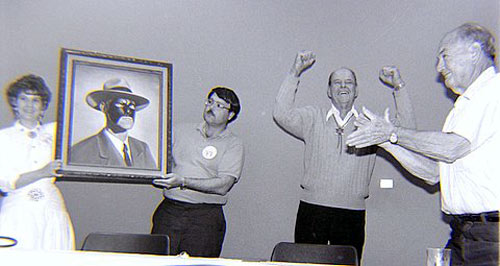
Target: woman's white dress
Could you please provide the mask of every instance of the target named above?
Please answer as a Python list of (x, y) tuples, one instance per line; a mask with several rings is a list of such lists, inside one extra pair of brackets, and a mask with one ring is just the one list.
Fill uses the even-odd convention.
[(41, 125), (31, 132), (17, 121), (13, 126), (0, 130), (0, 189), (8, 194), (2, 198), (0, 208), (0, 236), (12, 237), (18, 241), (17, 245), (12, 248), (33, 249), (74, 249), (74, 236), (72, 224), (60, 192), (54, 184), (54, 178), (43, 178), (26, 186), (16, 189), (14, 185), (20, 174), (40, 169), (52, 160), (52, 155), (55, 130), (55, 123)]

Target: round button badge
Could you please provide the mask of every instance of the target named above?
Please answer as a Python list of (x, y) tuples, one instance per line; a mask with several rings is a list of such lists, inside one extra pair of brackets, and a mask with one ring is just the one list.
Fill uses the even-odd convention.
[(217, 154), (217, 150), (216, 147), (212, 146), (207, 146), (202, 150), (202, 154), (203, 158), (211, 160), (209, 159), (211, 159), (215, 158)]

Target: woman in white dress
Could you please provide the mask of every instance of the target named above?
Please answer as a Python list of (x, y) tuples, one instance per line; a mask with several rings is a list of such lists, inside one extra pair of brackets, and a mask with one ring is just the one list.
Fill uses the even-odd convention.
[(62, 197), (54, 182), (57, 175), (55, 171), (61, 166), (60, 160), (52, 161), (52, 155), (55, 132), (55, 123), (42, 124), (41, 120), (50, 100), (51, 92), (42, 78), (34, 75), (25, 75), (8, 86), (7, 93), (9, 104), (16, 118), (13, 125), (0, 131), (0, 189), (4, 196), (1, 201), (0, 212), (0, 235), (16, 239), (18, 244), (12, 248), (33, 249), (74, 249), (74, 235), (72, 225)]

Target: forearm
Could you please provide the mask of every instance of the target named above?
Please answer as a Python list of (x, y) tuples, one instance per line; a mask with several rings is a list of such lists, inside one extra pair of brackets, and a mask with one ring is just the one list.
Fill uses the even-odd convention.
[(396, 130), (398, 136), (398, 140), (397, 144), (405, 148), (435, 160), (450, 163), (466, 155), (470, 150), (470, 142), (466, 139), (454, 133), (447, 133), (435, 131), (418, 131), (410, 129), (397, 127)]
[(404, 148), (395, 144), (393, 144), (386, 142), (379, 145), (392, 155), (402, 166), (412, 174), (417, 177), (423, 180), (428, 184), (433, 185), (439, 182), (439, 167), (438, 162), (434, 160), (411, 151)]
[(396, 109), (396, 113), (397, 125), (406, 128), (413, 129), (417, 128), (416, 124), (416, 120), (412, 103), (410, 99), (408, 90), (404, 86), (394, 90), (393, 93)]
[(32, 183), (37, 181), (43, 178), (45, 178), (41, 172), (41, 171), (36, 170), (36, 171), (29, 172), (21, 174), (20, 176), (15, 183), (15, 187), (16, 189), (21, 188)]
[(298, 87), (299, 81), (298, 77), (291, 73), (288, 73), (281, 85), (277, 96), (275, 100), (275, 103), (273, 111), (273, 116), (277, 122), (282, 121), (286, 117), (288, 113), (294, 106), (295, 101), (295, 97)]
[(183, 180), (183, 187), (189, 189), (211, 194), (226, 195), (235, 183), (236, 179), (231, 176), (223, 176), (221, 177), (217, 177), (205, 179), (204, 178), (184, 177)]

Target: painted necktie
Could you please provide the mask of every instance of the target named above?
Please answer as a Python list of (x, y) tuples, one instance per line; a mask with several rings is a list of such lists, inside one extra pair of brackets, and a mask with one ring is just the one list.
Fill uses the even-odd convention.
[(124, 156), (124, 160), (127, 166), (132, 166), (131, 158), (130, 157), (128, 153), (128, 149), (127, 144), (124, 143), (123, 150)]

